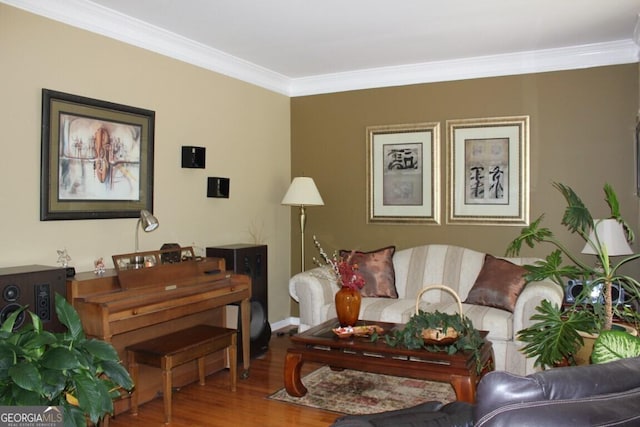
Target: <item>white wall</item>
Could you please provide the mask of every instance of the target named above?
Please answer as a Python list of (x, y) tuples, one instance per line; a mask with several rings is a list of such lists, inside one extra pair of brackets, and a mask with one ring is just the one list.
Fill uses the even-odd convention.
[[(111, 268), (111, 255), (133, 252), (136, 219), (40, 221), (41, 89), (45, 88), (152, 110), (156, 113), (155, 139), (154, 212), (161, 226), (152, 233), (140, 233), (140, 250), (153, 250), (168, 242), (204, 247), (233, 243), (263, 243), (269, 246), (269, 317), (272, 322), (289, 317), (288, 279), (290, 274), (290, 208), (279, 205), (290, 181), (290, 103), (288, 97), (153, 53), (0, 4), (0, 144), (1, 149), (0, 180), (0, 267), (34, 264), (55, 265), (58, 258), (56, 250), (66, 248), (77, 271), (93, 270), (93, 259), (104, 257)], [(206, 169), (181, 169), (181, 148), (184, 144), (207, 147)], [(230, 177), (230, 199), (206, 198), (206, 180), (208, 176)]]

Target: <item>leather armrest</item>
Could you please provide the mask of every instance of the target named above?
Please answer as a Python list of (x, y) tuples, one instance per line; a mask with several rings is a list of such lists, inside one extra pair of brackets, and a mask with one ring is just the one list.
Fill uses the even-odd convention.
[(533, 403), (577, 399), (592, 398), (625, 391), (640, 388), (640, 357), (636, 357), (603, 364), (556, 368), (543, 371), (525, 377), (511, 374), (501, 371), (490, 372), (481, 379), (477, 391), (477, 403), (474, 411), (475, 419), (479, 419), (503, 406), (511, 404), (524, 404), (529, 405)]
[(535, 402), (517, 403), (501, 407), (485, 415), (476, 422), (475, 427), (551, 426), (558, 427), (591, 426), (635, 426), (640, 425), (640, 413), (638, 409), (640, 405), (640, 388), (623, 392), (579, 399), (551, 400)]
[(472, 405), (464, 402), (456, 402), (458, 401), (443, 405), (439, 402), (429, 402), (409, 408), (399, 410), (367, 415), (351, 415), (338, 418), (331, 427), (473, 427), (472, 409)]

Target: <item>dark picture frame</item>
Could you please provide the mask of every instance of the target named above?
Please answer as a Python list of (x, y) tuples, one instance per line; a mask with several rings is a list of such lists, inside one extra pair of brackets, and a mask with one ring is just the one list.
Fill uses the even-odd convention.
[(138, 218), (142, 209), (153, 211), (154, 132), (156, 112), (149, 110), (46, 89), (42, 89), (41, 179), (41, 198), (40, 221), (61, 220), (127, 218)]

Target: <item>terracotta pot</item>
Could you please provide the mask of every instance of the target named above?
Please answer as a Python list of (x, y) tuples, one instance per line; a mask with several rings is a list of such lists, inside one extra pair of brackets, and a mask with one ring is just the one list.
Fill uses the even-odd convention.
[(337, 316), (341, 327), (354, 326), (358, 319), (362, 297), (359, 290), (347, 287), (343, 287), (335, 294), (335, 303)]

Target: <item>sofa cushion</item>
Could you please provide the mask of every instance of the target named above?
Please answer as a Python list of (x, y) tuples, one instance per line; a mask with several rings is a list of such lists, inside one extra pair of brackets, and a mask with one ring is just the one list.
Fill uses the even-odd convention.
[(476, 280), (464, 303), (488, 306), (498, 308), (512, 312), (514, 311), (516, 302), (526, 283), (524, 276), (527, 272), (525, 268), (503, 259), (499, 259), (487, 254), (485, 257), (485, 262)]
[[(358, 270), (363, 276), (365, 280), (365, 285), (361, 290), (362, 297), (372, 297), (399, 298), (395, 286), (395, 273), (392, 259), (395, 252), (395, 245), (368, 252), (353, 251), (352, 262), (358, 265)], [(344, 250), (340, 250), (340, 256), (348, 256), (352, 251)]]
[(476, 305), (465, 304), (463, 306), (463, 310), (465, 314), (472, 322), (476, 329), (489, 331), (488, 339), (505, 341), (512, 340), (514, 332), (513, 327), (513, 313), (508, 311), (492, 307)]

